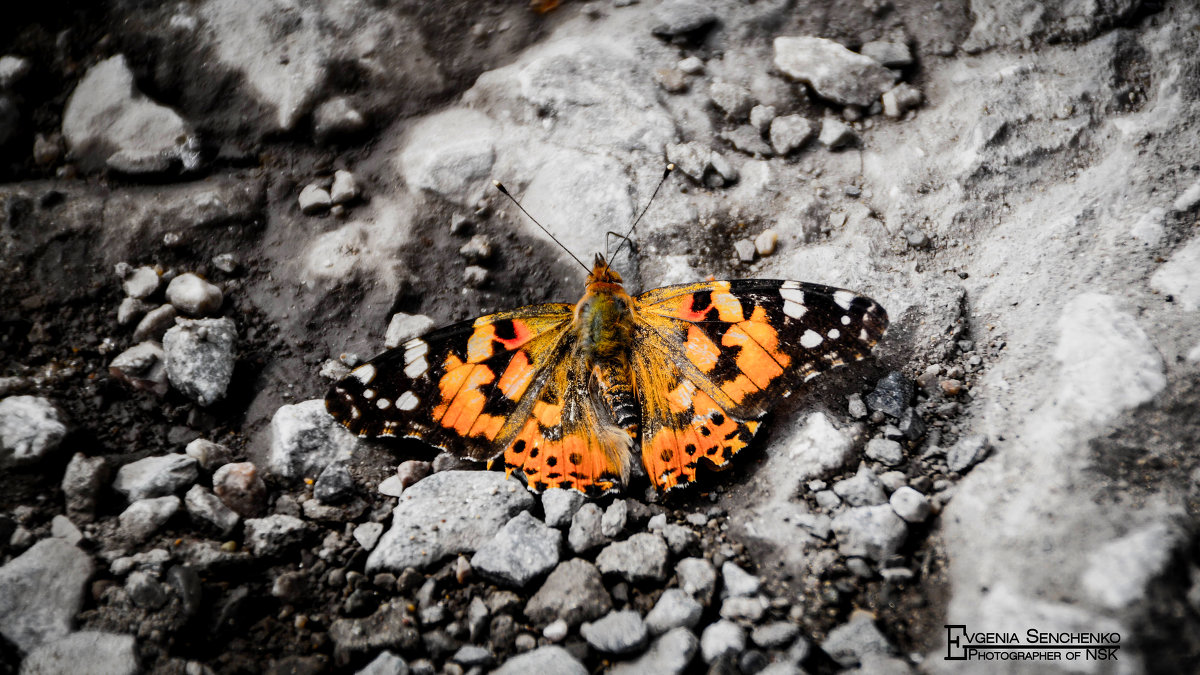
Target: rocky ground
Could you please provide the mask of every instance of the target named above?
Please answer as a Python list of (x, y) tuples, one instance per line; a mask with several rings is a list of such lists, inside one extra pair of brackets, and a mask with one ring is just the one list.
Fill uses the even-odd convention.
[[(1030, 2), (1026, 0), (667, 2), (410, 3), (204, 0), (171, 4), (50, 0), (10, 10), (0, 32), (0, 673), (108, 672), (629, 673), (1191, 672), (1200, 656), (1200, 550), (1197, 545), (1200, 423), (1200, 13), (1187, 1)], [(678, 165), (618, 265), (634, 289), (719, 277), (789, 278), (853, 288), (883, 303), (893, 323), (875, 359), (818, 379), (800, 400), (777, 408), (763, 439), (694, 489), (662, 499), (640, 477), (621, 495), (590, 503), (571, 491), (532, 495), (519, 483), (414, 442), (366, 442), (351, 436), (324, 414), (323, 391), (357, 361), (433, 326), (527, 303), (576, 300), (582, 289), (579, 268), (490, 187), (497, 177), (573, 252), (586, 259), (645, 204), (667, 160)], [(947, 623), (979, 631), (1119, 632), (1118, 661), (947, 661)]]

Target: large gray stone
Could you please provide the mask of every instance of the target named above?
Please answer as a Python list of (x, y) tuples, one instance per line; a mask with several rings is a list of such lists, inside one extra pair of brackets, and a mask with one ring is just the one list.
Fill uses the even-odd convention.
[(896, 82), (897, 75), (869, 57), (858, 54), (831, 40), (814, 37), (777, 37), (774, 42), (774, 64), (784, 73), (811, 86), (818, 96), (843, 105), (851, 104), (867, 108)]
[(531, 620), (542, 625), (561, 618), (571, 626), (575, 626), (584, 621), (595, 619), (607, 613), (612, 607), (611, 597), (604, 585), (599, 571), (591, 562), (577, 558), (559, 564), (525, 606), (524, 613)]
[(116, 491), (124, 495), (129, 502), (175, 494), (195, 483), (199, 477), (198, 463), (194, 458), (181, 454), (170, 454), (144, 458), (124, 465), (117, 472), (113, 486)]
[(0, 633), (26, 654), (45, 642), (60, 638), (71, 632), (76, 614), (82, 609), (86, 584), (95, 569), (91, 558), (80, 549), (61, 539), (51, 538), (40, 541), (0, 569)]
[(895, 512), (890, 505), (886, 504), (848, 508), (833, 519), (832, 528), (838, 539), (839, 550), (843, 555), (863, 557), (879, 562), (883, 561), (898, 550), (907, 536), (907, 524)]
[(140, 671), (136, 650), (136, 639), (130, 635), (91, 631), (80, 631), (43, 644), (28, 655), (21, 665), (20, 675), (68, 675), (72, 673), (86, 672), (107, 675), (134, 675)]
[(499, 584), (522, 588), (558, 564), (562, 542), (562, 532), (541, 522), (524, 510), (506, 523), (495, 536), (481, 547), (470, 560), (472, 569), (482, 577)]
[(26, 465), (36, 463), (58, 448), (67, 431), (58, 411), (51, 402), (44, 398), (23, 395), (7, 397), (0, 401), (0, 467), (8, 465)]
[(535, 499), (517, 480), (508, 480), (502, 473), (479, 471), (445, 471), (428, 477), (405, 490), (393, 512), (392, 525), (367, 559), (368, 573), (387, 571), (398, 573), (409, 567), (423, 568), (451, 555), (476, 551), (515, 515), (532, 507)]
[(648, 533), (640, 533), (634, 535), (627, 540), (610, 544), (597, 555), (596, 564), (602, 573), (618, 575), (632, 583), (640, 583), (654, 581), (663, 581), (666, 577), (667, 566), (669, 554), (667, 546), (660, 535)]
[(213, 319), (177, 319), (176, 326), (168, 330), (163, 338), (163, 347), (166, 357), (167, 374), (171, 385), (202, 406), (208, 406), (224, 398), (233, 373), (236, 357), (235, 351), (237, 336), (236, 326), (230, 318)]
[(271, 421), (271, 442), (267, 462), (268, 471), (289, 479), (297, 479), (305, 477), (317, 478), (326, 467), (337, 461), (348, 461), (357, 442), (355, 436), (335, 421), (326, 411), (324, 399), (317, 399), (279, 407)]
[(591, 647), (599, 651), (610, 654), (627, 654), (640, 649), (645, 643), (648, 636), (647, 630), (641, 617), (635, 610), (624, 610), (611, 613), (593, 622), (585, 623), (580, 627), (580, 633)]

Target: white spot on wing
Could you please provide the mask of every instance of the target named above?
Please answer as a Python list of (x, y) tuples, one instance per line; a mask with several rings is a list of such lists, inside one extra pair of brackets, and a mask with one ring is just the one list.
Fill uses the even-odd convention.
[(835, 292), (833, 296), (834, 302), (844, 310), (849, 310), (851, 302), (856, 298), (855, 294), (851, 292), (843, 290)]
[(789, 300), (785, 300), (783, 308), (785, 315), (797, 319), (803, 317), (807, 310), (805, 306), (796, 302)]
[(800, 337), (800, 344), (807, 349), (812, 349), (819, 345), (823, 342), (823, 338), (818, 334), (810, 329), (809, 329)]
[(396, 400), (396, 407), (401, 410), (412, 410), (420, 403), (419, 399), (411, 391), (407, 391), (400, 397)]
[(844, 315), (841, 317), (841, 321), (842, 325), (850, 325), (851, 321), (851, 319), (849, 315)]
[(422, 340), (418, 339), (414, 339), (406, 344), (405, 359), (405, 363), (411, 363), (416, 359), (425, 355), (428, 351), (428, 344)]
[(829, 330), (827, 334), (830, 339), (838, 339), (841, 335), (838, 329), (834, 328), (834, 329)]
[(415, 360), (407, 364), (404, 370), (405, 375), (411, 379), (415, 379), (426, 371), (428, 368), (427, 362), (424, 356), (422, 355)]
[(360, 381), (363, 385), (367, 385), (371, 383), (376, 375), (376, 368), (371, 364), (366, 364), (355, 369), (350, 374)]
[(363, 397), (367, 399), (373, 399), (376, 395), (376, 391), (368, 388), (363, 391)]
[(380, 398), (376, 403), (377, 407), (382, 410), (384, 410), (391, 406), (391, 401), (385, 398)]
[(782, 283), (780, 287), (782, 289), (796, 289), (800, 288), (800, 283), (796, 281), (792, 280), (787, 280)]

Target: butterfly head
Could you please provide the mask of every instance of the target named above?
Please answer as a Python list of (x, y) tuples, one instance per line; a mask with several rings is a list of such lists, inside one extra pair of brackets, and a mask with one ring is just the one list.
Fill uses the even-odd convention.
[(622, 278), (618, 272), (610, 267), (602, 254), (597, 253), (594, 260), (593, 268), (587, 279), (587, 285), (590, 289), (595, 284), (610, 284), (619, 286), (623, 284)]

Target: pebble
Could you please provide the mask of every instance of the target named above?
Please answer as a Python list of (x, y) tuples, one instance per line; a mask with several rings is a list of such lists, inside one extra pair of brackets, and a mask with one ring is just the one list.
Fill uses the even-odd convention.
[(899, 420), (898, 427), (900, 434), (906, 439), (912, 441), (918, 440), (926, 435), (927, 429), (925, 422), (914, 407), (908, 407)]
[(645, 673), (652, 673), (656, 675), (679, 675), (685, 672), (699, 648), (699, 641), (693, 633), (685, 628), (676, 628), (665, 633), (653, 642), (644, 654), (632, 661), (614, 663), (609, 671), (609, 675), (639, 675)]
[(152, 611), (161, 608), (169, 598), (167, 590), (159, 581), (145, 571), (134, 571), (129, 574), (125, 583), (125, 591), (134, 605)]
[(730, 597), (736, 597), (751, 596), (757, 593), (760, 587), (760, 582), (757, 577), (747, 572), (733, 562), (727, 561), (722, 566), (721, 571), (724, 590), (723, 595)]
[(749, 125), (741, 125), (731, 130), (721, 132), (720, 137), (727, 141), (738, 151), (753, 156), (769, 157), (774, 154), (771, 147), (762, 138), (761, 131)]
[(421, 637), (416, 627), (417, 620), (402, 602), (391, 602), (380, 606), (373, 615), (363, 618), (346, 618), (333, 621), (329, 629), (329, 636), (338, 650), (349, 655), (369, 653), (389, 649), (406, 652), (416, 649), (421, 643)]
[(889, 117), (898, 118), (902, 116), (909, 110), (918, 107), (924, 98), (919, 90), (906, 83), (900, 83), (882, 95), (881, 100), (884, 114)]
[(238, 270), (240, 266), (237, 259), (233, 253), (226, 252), (214, 256), (211, 260), (214, 267), (219, 270), (228, 274), (232, 274)]
[(768, 601), (760, 595), (753, 597), (729, 597), (723, 601), (720, 610), (720, 616), (725, 619), (755, 623), (761, 619), (768, 607)]
[(878, 382), (875, 389), (865, 397), (865, 402), (871, 410), (880, 411), (894, 418), (900, 418), (909, 406), (914, 393), (914, 383), (898, 371), (892, 371)]
[(360, 132), (366, 127), (366, 121), (364, 117), (353, 105), (350, 99), (346, 97), (333, 97), (319, 104), (313, 112), (313, 128), (315, 137), (320, 141), (341, 137), (351, 136)]
[(735, 253), (738, 260), (745, 263), (750, 263), (754, 261), (756, 257), (756, 247), (753, 241), (746, 239), (736, 240), (734, 244)]
[(716, 589), (717, 574), (715, 569), (709, 561), (702, 558), (686, 558), (677, 562), (675, 570), (680, 588), (692, 596), (703, 605), (709, 605)]
[(180, 275), (171, 280), (166, 289), (167, 300), (179, 311), (190, 316), (209, 316), (217, 313), (223, 303), (224, 297), (220, 288), (193, 273), (189, 272)]
[(548, 640), (555, 643), (560, 642), (566, 638), (569, 633), (570, 628), (567, 622), (560, 618), (549, 623), (542, 631), (543, 636)]
[(277, 555), (298, 544), (304, 539), (307, 527), (304, 521), (293, 516), (278, 514), (274, 514), (261, 518), (248, 518), (244, 524), (244, 543), (248, 551), (258, 557), (263, 557)]
[(810, 86), (818, 96), (842, 105), (871, 106), (886, 91), (891, 88), (897, 77), (896, 73), (884, 67), (874, 59), (851, 51), (840, 44), (827, 38), (805, 37), (777, 37), (774, 42), (774, 63), (783, 73)]
[(228, 536), (241, 520), (239, 514), (230, 508), (219, 498), (206, 488), (200, 485), (193, 485), (185, 496), (184, 503), (190, 517), (196, 522), (211, 526), (223, 536)]
[(359, 187), (355, 175), (349, 171), (343, 170), (335, 170), (332, 186), (330, 192), (330, 197), (333, 204), (343, 204), (350, 203), (359, 197)]
[(577, 553), (583, 553), (609, 541), (603, 534), (602, 528), (603, 512), (598, 505), (589, 502), (581, 506), (574, 514), (568, 534), (568, 542), (572, 550)]
[(323, 212), (329, 209), (332, 204), (332, 199), (330, 193), (324, 188), (319, 185), (314, 183), (306, 186), (300, 192), (298, 199), (298, 204), (303, 214), (311, 215)]
[(639, 650), (645, 645), (648, 635), (646, 627), (640, 615), (634, 610), (623, 610), (610, 613), (594, 622), (585, 622), (580, 629), (580, 633), (590, 646), (599, 651), (610, 654), (628, 654)]
[(408, 664), (401, 656), (397, 655), (390, 651), (384, 651), (381, 652), (365, 667), (357, 671), (356, 675), (407, 675), (410, 671)]
[(75, 546), (61, 539), (49, 538), (34, 543), (29, 549), (0, 568), (0, 634), (22, 652), (27, 653), (42, 644), (65, 636), (72, 631), (75, 617), (83, 607), (86, 585), (94, 570), (91, 557)]
[(142, 300), (129, 297), (123, 298), (118, 306), (117, 315), (117, 320), (118, 324), (123, 326), (131, 323), (138, 319), (154, 306)]
[(199, 467), (195, 459), (182, 454), (167, 454), (169, 455), (147, 457), (124, 465), (117, 472), (113, 487), (118, 492), (125, 496), (130, 503), (143, 499), (159, 497), (175, 494), (196, 483), (199, 477)]
[(426, 315), (414, 315), (398, 312), (392, 315), (385, 336), (385, 345), (386, 349), (392, 349), (426, 333), (435, 327), (435, 321)]
[(959, 439), (959, 441), (947, 451), (947, 466), (950, 471), (960, 473), (967, 470), (986, 457), (991, 450), (987, 435), (971, 435)]
[(172, 494), (164, 497), (140, 499), (130, 504), (119, 516), (120, 528), (123, 534), (132, 541), (139, 542), (144, 540), (157, 531), (173, 516), (177, 513), (181, 505), (181, 500)]
[(716, 22), (718, 17), (706, 4), (692, 0), (669, 0), (658, 5), (653, 12), (653, 17), (657, 22), (652, 29), (653, 34), (660, 37), (670, 37), (698, 33), (710, 27)]
[(135, 636), (87, 630), (77, 632), (46, 642), (30, 652), (22, 662), (20, 672), (24, 675), (51, 675), (78, 672), (81, 664), (86, 664), (89, 672), (111, 675), (135, 675), (140, 672)]
[(608, 538), (615, 538), (625, 530), (628, 513), (628, 508), (626, 502), (620, 499), (615, 499), (605, 511), (601, 520), (601, 533)]
[(478, 263), (486, 261), (492, 257), (493, 253), (493, 246), (489, 236), (482, 234), (475, 235), (459, 249), (459, 254), (465, 258), (469, 263)]
[(887, 466), (896, 466), (902, 463), (904, 457), (902, 448), (898, 442), (885, 439), (876, 438), (868, 441), (865, 450), (865, 454), (869, 458)]
[(963, 382), (961, 380), (953, 378), (949, 378), (941, 381), (940, 386), (944, 394), (948, 396), (958, 396), (963, 392), (964, 388)]
[(337, 461), (348, 461), (358, 442), (356, 437), (327, 414), (324, 399), (315, 399), (291, 405), (280, 406), (270, 422), (271, 441), (267, 462), (267, 471), (294, 480), (306, 477), (317, 477), (328, 465)]
[(767, 131), (772, 122), (777, 116), (777, 112), (774, 106), (760, 104), (755, 106), (750, 110), (749, 120), (752, 127), (761, 133)]
[(728, 620), (720, 620), (711, 624), (704, 629), (700, 639), (700, 648), (702, 657), (705, 663), (710, 664), (726, 654), (735, 655), (743, 651), (745, 647), (745, 634), (740, 625)]
[(925, 521), (931, 513), (931, 507), (927, 498), (916, 490), (905, 485), (893, 492), (889, 501), (894, 511), (905, 521), (911, 523), (920, 523)]
[(165, 395), (170, 387), (166, 367), (166, 354), (159, 342), (142, 342), (120, 353), (109, 365), (109, 372), (113, 377), (125, 382), (137, 390), (148, 391), (160, 396)]
[(178, 319), (176, 326), (167, 331), (163, 340), (167, 374), (171, 385), (202, 406), (211, 405), (224, 397), (233, 374), (237, 334), (234, 322), (229, 318), (192, 320)]
[(127, 272), (122, 284), (123, 290), (129, 298), (144, 300), (155, 293), (159, 289), (162, 280), (160, 272), (153, 267), (143, 266)]
[(666, 149), (668, 161), (674, 164), (681, 173), (698, 182), (703, 180), (706, 172), (711, 165), (712, 150), (696, 142), (689, 142), (680, 144), (668, 143)]
[(714, 151), (710, 155), (709, 163), (712, 167), (715, 173), (715, 186), (719, 187), (731, 185), (737, 181), (739, 177), (739, 172), (721, 153)]
[(61, 484), (64, 495), (66, 509), (68, 513), (82, 521), (90, 521), (94, 517), (98, 496), (107, 480), (108, 472), (107, 460), (103, 457), (90, 458), (80, 453), (76, 453), (67, 464)]
[(567, 650), (555, 645), (546, 645), (525, 653), (512, 657), (495, 670), (491, 675), (529, 675), (533, 673), (540, 675), (588, 675), (589, 671)]
[(903, 68), (912, 64), (913, 60), (910, 49), (906, 44), (900, 42), (876, 41), (864, 43), (860, 50), (861, 54), (873, 59), (888, 68)]
[(759, 255), (765, 257), (773, 254), (777, 247), (779, 238), (777, 232), (772, 229), (766, 229), (757, 236), (754, 241), (754, 245), (756, 250)]
[(341, 462), (336, 462), (323, 469), (314, 485), (313, 495), (321, 504), (334, 505), (344, 504), (354, 497), (355, 484), (345, 464)]
[(660, 635), (676, 628), (682, 627), (690, 629), (697, 625), (703, 612), (703, 606), (685, 591), (679, 588), (667, 588), (662, 594), (654, 606), (645, 618), (645, 624), (651, 635)]
[(367, 560), (366, 569), (369, 574), (385, 571), (399, 573), (410, 567), (421, 569), (452, 555), (477, 551), (519, 512), (530, 510), (535, 499), (519, 482), (508, 480), (501, 473), (478, 471), (446, 471), (436, 473), (404, 490), (393, 512), (391, 526)]
[(547, 623), (558, 617), (572, 626), (603, 616), (612, 609), (612, 600), (603, 583), (600, 572), (591, 562), (578, 558), (562, 562), (554, 569), (538, 591), (529, 599), (524, 608), (524, 614), (534, 623)]
[(792, 623), (781, 621), (777, 621), (764, 624), (755, 628), (751, 634), (751, 639), (754, 644), (765, 649), (781, 649), (793, 643), (799, 634), (799, 627)]
[(360, 524), (355, 527), (353, 531), (353, 536), (362, 548), (368, 551), (373, 550), (377, 544), (384, 530), (384, 526), (382, 523), (370, 522)]
[(887, 655), (892, 649), (886, 638), (877, 628), (871, 615), (864, 612), (855, 612), (847, 623), (830, 630), (828, 636), (821, 644), (821, 648), (840, 665), (848, 668), (859, 664), (865, 655), (872, 654)]
[(678, 70), (685, 74), (695, 76), (703, 73), (705, 69), (704, 61), (695, 56), (689, 56), (679, 61), (677, 65)]
[(675, 69), (669, 68), (659, 68), (654, 70), (653, 74), (656, 81), (664, 90), (670, 93), (681, 93), (687, 90), (688, 86), (688, 82), (683, 73)]
[(5, 89), (10, 89), (28, 74), (32, 68), (30, 61), (28, 59), (13, 55), (0, 56), (0, 90)]
[(161, 341), (166, 331), (172, 327), (178, 314), (176, 308), (169, 304), (164, 304), (145, 313), (135, 328), (132, 336), (135, 342), (156, 341)]
[(887, 496), (880, 481), (874, 472), (865, 463), (860, 465), (858, 470), (854, 476), (834, 483), (833, 490), (843, 501), (851, 506), (873, 506), (887, 502)]
[(637, 533), (627, 540), (610, 544), (601, 551), (596, 559), (596, 565), (603, 574), (615, 574), (632, 583), (659, 582), (666, 580), (668, 557), (669, 553), (665, 542), (660, 535), (649, 533)]
[(212, 471), (231, 461), (233, 456), (232, 451), (225, 446), (205, 439), (198, 438), (188, 443), (185, 449), (184, 454), (197, 460), (201, 468), (207, 471)]
[(562, 540), (561, 532), (545, 524), (526, 511), (522, 511), (506, 523), (494, 537), (480, 547), (471, 559), (471, 567), (483, 578), (498, 584), (518, 588), (525, 587), (534, 579), (554, 568), (559, 562)]
[(57, 408), (47, 399), (35, 396), (19, 395), (0, 399), (0, 467), (11, 465), (29, 465), (39, 462), (57, 450), (68, 430)]
[(672, 554), (678, 556), (699, 545), (699, 536), (691, 529), (682, 525), (672, 524), (667, 524), (662, 529), (661, 533), (667, 543)]
[(573, 489), (551, 488), (544, 491), (541, 496), (541, 500), (546, 523), (552, 527), (561, 528), (569, 526), (578, 510), (583, 506), (585, 499), (584, 495), (578, 491)]
[(265, 511), (267, 500), (267, 491), (266, 486), (255, 465), (249, 462), (223, 464), (213, 474), (213, 491), (224, 504), (244, 518), (251, 518), (259, 516)]
[(903, 543), (907, 534), (907, 527), (904, 520), (897, 515), (890, 505), (849, 507), (835, 516), (832, 523), (832, 529), (838, 539), (838, 547), (841, 554), (848, 557), (856, 556), (863, 557), (879, 562), (896, 552)]
[(455, 652), (450, 660), (469, 668), (473, 668), (477, 667), (482, 668), (491, 664), (494, 660), (492, 654), (487, 648), (475, 645), (464, 645)]
[(476, 265), (469, 265), (463, 269), (463, 282), (465, 286), (472, 288), (482, 288), (488, 281), (489, 275), (486, 269)]
[(82, 533), (79, 529), (70, 519), (63, 515), (59, 514), (53, 517), (51, 521), (51, 536), (57, 538), (62, 539), (72, 544), (79, 544), (84, 538)]

